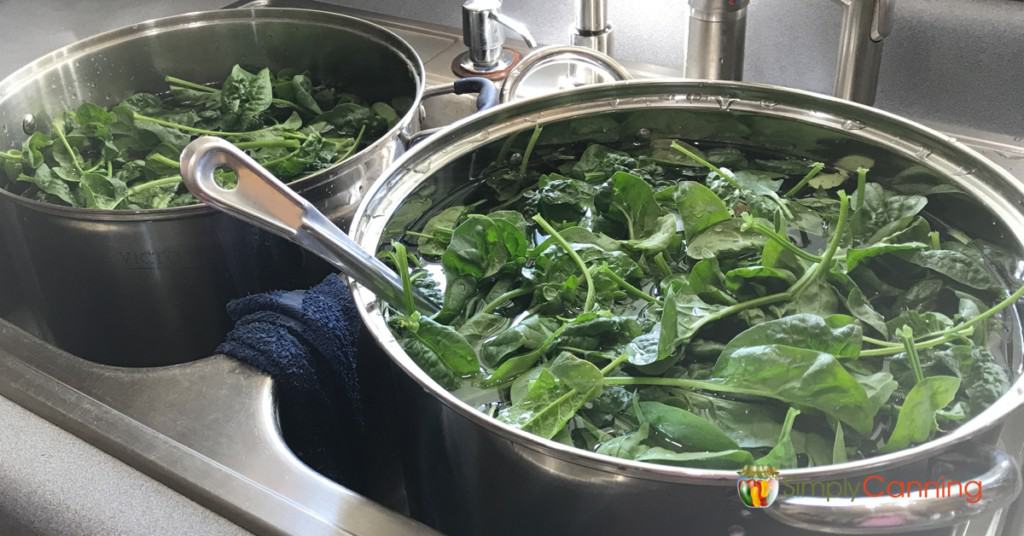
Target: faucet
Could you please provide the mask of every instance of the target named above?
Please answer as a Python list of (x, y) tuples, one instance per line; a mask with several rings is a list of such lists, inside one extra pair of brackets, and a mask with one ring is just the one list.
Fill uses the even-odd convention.
[(571, 45), (589, 48), (606, 54), (610, 54), (611, 42), (611, 26), (608, 21), (608, 5), (607, 0), (574, 0), (576, 17), (575, 24), (571, 31)]
[(690, 9), (687, 45), (684, 57), (684, 73), (687, 78), (722, 80), (742, 80), (746, 23), (746, 13), (749, 0), (689, 0)]
[(460, 76), (482, 76), (493, 79), (503, 78), (511, 67), (521, 58), (521, 54), (517, 51), (504, 47), (504, 29), (507, 28), (522, 37), (528, 47), (535, 48), (537, 43), (526, 25), (500, 12), (502, 0), (466, 0), (462, 7), (462, 18), (463, 40), (468, 50), (456, 58), (452, 65), (453, 71)]
[[(865, 104), (874, 104), (884, 39), (890, 34), (893, 24), (895, 0), (836, 0), (844, 6), (844, 11), (833, 90), (833, 95)], [(685, 77), (692, 78), (726, 80), (741, 80), (742, 76), (747, 7), (750, 0), (689, 0), (690, 10), (687, 50), (684, 59)]]

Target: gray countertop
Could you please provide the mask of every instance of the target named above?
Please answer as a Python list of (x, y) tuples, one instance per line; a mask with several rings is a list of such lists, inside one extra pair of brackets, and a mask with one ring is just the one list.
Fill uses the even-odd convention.
[(4, 431), (0, 434), (0, 534), (66, 534), (108, 536), (118, 535), (135, 536), (195, 534), (212, 535), (240, 535), (248, 532), (141, 473), (4, 398), (0, 398), (0, 422)]

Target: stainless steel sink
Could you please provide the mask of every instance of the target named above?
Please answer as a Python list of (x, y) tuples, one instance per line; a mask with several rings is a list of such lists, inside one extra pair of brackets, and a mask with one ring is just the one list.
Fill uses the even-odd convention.
[[(385, 535), (428, 534), (433, 530), (325, 478), (307, 466), (290, 451), (282, 435), (272, 379), (226, 356), (214, 356), (190, 363), (161, 368), (129, 369), (94, 364), (55, 349), (6, 320), (0, 320), (0, 394), (75, 434), (249, 530), (259, 533)], [(419, 51), (428, 71), (428, 85), (451, 82), (451, 60), (464, 49), (457, 30), (351, 10), (308, 0), (264, 1), (244, 5), (277, 5), (341, 11), (373, 20), (395, 31)], [(1024, 178), (1024, 150), (1020, 140), (988, 133), (964, 131), (953, 125), (933, 125), (971, 145)], [(1021, 536), (1024, 532), (1024, 498), (1015, 507), (949, 532), (953, 535), (988, 535)], [(424, 127), (441, 126), (473, 113), (473, 98), (466, 96), (443, 96), (425, 102)], [(1003, 438), (1004, 447), (1021, 455), (1024, 442), (1024, 412), (1013, 419)], [(627, 65), (637, 77), (673, 75), (675, 71), (655, 66)], [(0, 311), (0, 315), (24, 325), (16, 311)]]

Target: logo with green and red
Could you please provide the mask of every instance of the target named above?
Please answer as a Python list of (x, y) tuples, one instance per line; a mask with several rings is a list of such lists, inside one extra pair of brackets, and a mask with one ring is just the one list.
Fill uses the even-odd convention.
[(780, 487), (778, 478), (779, 472), (772, 466), (747, 466), (738, 472), (737, 490), (740, 498), (744, 505), (750, 508), (766, 508), (772, 505), (778, 496)]

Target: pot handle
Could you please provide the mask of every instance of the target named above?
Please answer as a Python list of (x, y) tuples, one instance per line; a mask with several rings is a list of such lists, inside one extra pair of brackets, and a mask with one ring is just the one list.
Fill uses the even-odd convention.
[[(477, 112), (485, 111), (499, 104), (499, 91), (492, 81), (482, 77), (467, 77), (458, 79), (451, 84), (429, 87), (423, 93), (422, 99), (426, 99), (447, 94), (454, 94), (459, 95), (477, 92), (476, 107)], [(441, 127), (422, 130), (404, 138), (407, 146), (411, 146), (441, 130)]]
[[(289, 240), (316, 254), (342, 271), (389, 303), (400, 304), (404, 302), (402, 282), (398, 275), (380, 260), (360, 247), (309, 202), (291, 189), (239, 148), (222, 138), (203, 136), (189, 143), (181, 154), (180, 167), (183, 183), (196, 198), (232, 216)], [(230, 168), (237, 175), (237, 186), (231, 189), (223, 187), (217, 183), (214, 173), (218, 168)], [(413, 299), (418, 309), (430, 315), (439, 308), (413, 288)]]
[(582, 64), (602, 73), (617, 81), (628, 80), (633, 78), (627, 69), (607, 54), (588, 48), (576, 46), (548, 46), (536, 50), (526, 55), (509, 73), (501, 86), (500, 100), (504, 103), (514, 100), (520, 85), (531, 74), (536, 70), (556, 63)]
[(972, 496), (965, 486), (966, 496), (961, 496), (955, 487), (952, 493), (937, 493), (935, 487), (929, 487), (923, 498), (915, 487), (911, 496), (894, 498), (886, 494), (881, 480), (875, 489), (883, 495), (864, 497), (859, 496), (855, 499), (796, 496), (780, 497), (766, 513), (782, 523), (803, 529), (828, 533), (853, 534), (898, 534), (957, 525), (974, 516), (1001, 508), (1013, 501), (1021, 491), (1021, 470), (1014, 458), (1001, 450), (987, 446), (979, 452), (966, 453), (957, 452), (944, 455), (939, 459), (950, 464), (949, 473), (956, 473), (955, 468), (976, 464), (988, 467), (985, 472), (973, 478), (960, 480), (962, 483), (978, 481), (977, 496)]

